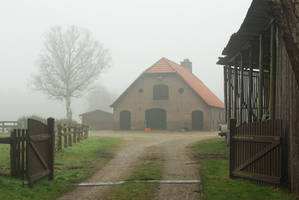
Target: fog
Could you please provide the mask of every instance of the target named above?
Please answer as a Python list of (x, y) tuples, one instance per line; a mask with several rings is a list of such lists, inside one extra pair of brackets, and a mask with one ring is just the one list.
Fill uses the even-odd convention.
[[(46, 95), (31, 90), (28, 84), (31, 75), (37, 72), (37, 61), (39, 53), (43, 46), (44, 34), (53, 26), (58, 25), (62, 26), (75, 25), (88, 29), (92, 34), (105, 48), (109, 50), (112, 58), (112, 67), (100, 76), (97, 84), (102, 85), (117, 96), (133, 82), (145, 69), (149, 67), (163, 56), (178, 63), (188, 57), (193, 63), (193, 72), (200, 79), (223, 101), (223, 76), (222, 67), (216, 65), (217, 59), (232, 33), (237, 31), (244, 18), (251, 1), (247, 0), (218, 0), (210, 1), (188, 0), (129, 0), (125, 1), (105, 0), (12, 0), (6, 1), (2, 0), (0, 8), (0, 72), (1, 76), (0, 83), (0, 120), (15, 120), (21, 116), (34, 114), (45, 117), (52, 116), (56, 118), (65, 118), (65, 109), (64, 102), (49, 99)], [(72, 106), (74, 119), (78, 119), (78, 115), (89, 110), (86, 95), (73, 101)]]

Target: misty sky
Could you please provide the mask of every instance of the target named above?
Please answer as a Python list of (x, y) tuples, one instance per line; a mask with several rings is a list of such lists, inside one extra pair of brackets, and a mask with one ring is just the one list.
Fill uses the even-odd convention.
[[(0, 120), (16, 120), (19, 116), (35, 114), (45, 117), (52, 116), (56, 118), (63, 118), (65, 114), (64, 102), (49, 100), (47, 96), (31, 90), (28, 85), (28, 81), (31, 75), (37, 72), (37, 66), (36, 62), (40, 51), (43, 47), (43, 37), (51, 26), (59, 25), (63, 26), (76, 25), (90, 30), (94, 38), (101, 42), (105, 48), (110, 50), (112, 61), (112, 68), (105, 73), (101, 75), (98, 82), (110, 89), (118, 95), (133, 82), (139, 74), (163, 56), (178, 63), (185, 58), (189, 58), (193, 63), (193, 72), (223, 101), (223, 76), (222, 67), (216, 65), (217, 59), (232, 33), (237, 31), (243, 20), (252, 0), (215, 0), (211, 1), (191, 0), (68, 0), (2, 0), (0, 6), (0, 72), (1, 76), (0, 83)], [(88, 109), (86, 97), (73, 101), (73, 117), (78, 120), (78, 115)]]

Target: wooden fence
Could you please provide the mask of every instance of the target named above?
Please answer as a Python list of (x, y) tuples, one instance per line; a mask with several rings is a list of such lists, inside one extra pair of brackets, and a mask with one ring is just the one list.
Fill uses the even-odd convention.
[(63, 125), (59, 124), (58, 126), (57, 124), (57, 140), (56, 151), (60, 151), (63, 148), (67, 148), (73, 145), (73, 143), (75, 143), (79, 142), (84, 139), (88, 138), (88, 131), (89, 127), (85, 125), (73, 125), (75, 126)]
[(14, 129), (11, 133), (11, 137), (0, 138), (0, 144), (10, 144), (10, 166), (11, 176), (17, 178), (24, 178), (25, 173), (26, 147), (26, 140), (27, 130), (25, 129)]
[(2, 133), (7, 132), (8, 132), (13, 129), (17, 127), (18, 126), (18, 122), (16, 121), (0, 121), (0, 129)]
[[(28, 129), (14, 129), (11, 133), (10, 137), (4, 137), (0, 138), (0, 144), (10, 144), (10, 168), (11, 176), (15, 178), (21, 178), (25, 179), (26, 173), (27, 173), (26, 164), (27, 160), (26, 153), (29, 137), (28, 139)], [(57, 139), (56, 146), (55, 150), (58, 151), (62, 149), (62, 142), (64, 143), (63, 147), (66, 148), (73, 145), (73, 143), (76, 143), (88, 137), (88, 126), (84, 125), (70, 126), (63, 125), (58, 125), (56, 129), (56, 135)]]
[(230, 123), (230, 169), (229, 173), (231, 177), (240, 177), (256, 181), (257, 183), (279, 185), (281, 184), (286, 173), (286, 167), (283, 165), (286, 164), (286, 158), (284, 150), (284, 131), (281, 120), (270, 120), (246, 124), (236, 127), (236, 120), (231, 118)]

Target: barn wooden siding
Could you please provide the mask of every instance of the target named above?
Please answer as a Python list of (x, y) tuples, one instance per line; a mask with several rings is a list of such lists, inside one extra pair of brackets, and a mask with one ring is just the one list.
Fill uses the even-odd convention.
[[(235, 118), (238, 126), (247, 123), (252, 127), (254, 120), (265, 122), (268, 118), (272, 120), (281, 120), (283, 124), (283, 142), (283, 164), (287, 165), (287, 174), (282, 182), (287, 183), (291, 191), (299, 194), (299, 90), (299, 86), (295, 78), (295, 70), (298, 66), (291, 66), (291, 60), (288, 54), (283, 35), (280, 24), (273, 14), (273, 8), (268, 0), (253, 0), (245, 19), (238, 32), (232, 35), (228, 44), (224, 49), (222, 53), (225, 57), (220, 57), (218, 63), (224, 65), (224, 78), (225, 98), (227, 117), (227, 121), (231, 118)], [(247, 68), (249, 68), (249, 77), (252, 68), (259, 72), (258, 77), (258, 81), (249, 81), (247, 84)], [(257, 119), (255, 119), (256, 111), (255, 103), (257, 102)], [(265, 78), (269, 75), (270, 81), (266, 83)], [(252, 90), (252, 87), (258, 87), (258, 91)], [(247, 102), (246, 100), (246, 93), (250, 94)], [(298, 8), (299, 0), (296, 0), (296, 5)], [(299, 36), (297, 41), (299, 46)], [(267, 129), (262, 132), (267, 132)], [(241, 82), (239, 81), (241, 76)], [(257, 99), (255, 97), (257, 93)]]
[(294, 74), (288, 55), (286, 51), (285, 45), (280, 35), (278, 41), (277, 55), (276, 88), (276, 104), (275, 111), (276, 119), (282, 119), (285, 130), (286, 135), (288, 139), (287, 143), (288, 151), (288, 155), (289, 155), (287, 159), (289, 164), (288, 170), (289, 182), (292, 191), (299, 193), (299, 147), (298, 149), (299, 141), (299, 133), (295, 130), (296, 118), (296, 114), (299, 112), (296, 102), (298, 103), (296, 97), (296, 93), (298, 93), (298, 86), (296, 82)]

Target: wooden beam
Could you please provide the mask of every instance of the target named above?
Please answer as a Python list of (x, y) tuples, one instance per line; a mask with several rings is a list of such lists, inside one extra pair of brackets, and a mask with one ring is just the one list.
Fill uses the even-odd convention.
[(252, 121), (252, 84), (253, 86), (252, 81), (253, 65), (253, 61), (252, 48), (250, 48), (249, 53), (249, 75), (248, 80), (249, 78), (248, 91), (248, 103), (247, 107), (248, 111), (248, 123), (251, 123)]
[(230, 65), (228, 68), (228, 85), (229, 83), (228, 92), (228, 111), (227, 115), (228, 123), (232, 116), (231, 115), (232, 102), (231, 104), (232, 100), (232, 93), (231, 89), (232, 83), (232, 69)]
[(262, 120), (263, 110), (263, 88), (264, 76), (263, 55), (263, 36), (264, 35), (260, 34), (259, 39), (259, 82), (258, 99), (258, 120)]
[(234, 105), (233, 109), (234, 107), (233, 114), (235, 116), (233, 116), (237, 121), (238, 123), (237, 114), (237, 106), (238, 90), (238, 78), (237, 80), (238, 72), (238, 68), (235, 64), (234, 69)]
[(275, 43), (276, 45), (275, 38), (275, 27), (274, 22), (271, 26), (271, 30), (270, 49), (270, 90), (269, 109), (269, 113), (270, 119), (274, 119), (275, 117), (275, 104), (276, 86), (276, 50)]
[(240, 79), (240, 91), (239, 108), (239, 124), (242, 124), (243, 122), (243, 104), (244, 100), (243, 102), (244, 92), (244, 81), (243, 83), (244, 76), (243, 59), (243, 53), (241, 53), (240, 58), (240, 66), (241, 70)]
[(228, 80), (227, 76), (228, 72), (227, 74), (228, 69), (227, 71), (227, 66), (224, 66), (223, 70), (224, 74), (224, 95), (225, 111), (225, 123), (227, 123), (227, 118), (228, 108), (227, 95), (227, 91), (228, 83), (227, 85)]

